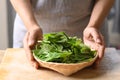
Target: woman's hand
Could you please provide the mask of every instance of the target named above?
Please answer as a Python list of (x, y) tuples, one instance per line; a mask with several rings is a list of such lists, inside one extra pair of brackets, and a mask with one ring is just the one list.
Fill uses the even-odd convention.
[(84, 43), (89, 46), (93, 49), (97, 50), (98, 54), (98, 57), (95, 63), (96, 67), (100, 62), (100, 61), (102, 58), (104, 54), (105, 44), (104, 45), (104, 40), (102, 35), (99, 31), (99, 30), (93, 27), (86, 27), (86, 28), (83, 33), (83, 35)]
[(24, 40), (23, 44), (24, 42), (24, 47), (26, 55), (27, 55), (28, 59), (33, 66), (33, 67), (38, 68), (39, 67), (37, 62), (34, 58), (31, 50), (33, 49), (38, 40), (42, 40), (42, 32), (41, 27), (40, 29), (38, 25), (38, 28), (35, 28), (28, 31), (25, 36)]

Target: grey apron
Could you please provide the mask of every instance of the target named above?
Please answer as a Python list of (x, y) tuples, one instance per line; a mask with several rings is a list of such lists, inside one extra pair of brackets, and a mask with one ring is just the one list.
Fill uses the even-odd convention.
[[(89, 21), (90, 17), (94, 4), (94, 0), (31, 0), (31, 2), (33, 9), (34, 15), (36, 19), (43, 31), (43, 33), (55, 32), (62, 31), (66, 32), (69, 36), (76, 36), (82, 38), (84, 28), (86, 27)], [(15, 20), (14, 31), (14, 42), (13, 46), (16, 47), (22, 47), (23, 43), (23, 39), (26, 32), (26, 29), (22, 21), (18, 15), (17, 15)]]

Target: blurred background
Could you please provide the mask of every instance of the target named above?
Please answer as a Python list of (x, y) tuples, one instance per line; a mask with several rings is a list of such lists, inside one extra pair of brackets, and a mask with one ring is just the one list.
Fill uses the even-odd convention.
[[(10, 0), (0, 0), (0, 6), (1, 4), (0, 9), (0, 51), (1, 49), (12, 48), (13, 40), (13, 29), (15, 14), (15, 12), (9, 1)], [(118, 49), (120, 49), (120, 8), (119, 10), (120, 6), (120, 0), (116, 0), (115, 3), (107, 17), (108, 23), (109, 42), (107, 43), (109, 43), (108, 47), (114, 47)]]

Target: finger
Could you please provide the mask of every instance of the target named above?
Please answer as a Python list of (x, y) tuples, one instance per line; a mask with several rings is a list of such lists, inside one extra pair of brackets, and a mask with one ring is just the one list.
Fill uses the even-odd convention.
[[(97, 51), (97, 55), (99, 55), (98, 50), (98, 45), (95, 45), (97, 44), (93, 41), (86, 40), (85, 43), (86, 41), (85, 45), (86, 43), (89, 47), (90, 45), (90, 48), (96, 50)], [(99, 64), (99, 57), (97, 57), (97, 58), (93, 65), (94, 68), (97, 68)]]
[(98, 52), (99, 50), (99, 58), (101, 59), (104, 55), (105, 47), (104, 38), (101, 34), (102, 44), (98, 44), (99, 48)]
[(88, 46), (92, 49), (97, 50), (98, 48), (98, 47), (94, 41), (93, 40), (89, 40), (84, 38), (84, 44)]
[(102, 45), (104, 45), (105, 47), (104, 36), (101, 34), (100, 34), (102, 42), (101, 46)]
[(101, 63), (100, 62), (102, 59), (104, 55), (105, 46), (104, 48), (104, 46), (99, 44), (99, 47), (97, 51), (98, 51), (98, 57), (95, 62), (95, 66), (97, 66)]
[(31, 50), (29, 49), (31, 48), (26, 48), (26, 52), (28, 53), (26, 53), (29, 61), (32, 65), (34, 67), (37, 69), (38, 69), (39, 65), (38, 63), (34, 58)]
[(24, 43), (24, 47), (26, 54), (27, 57), (29, 61), (32, 65), (33, 67), (38, 68), (39, 67), (37, 62), (35, 60), (33, 56), (29, 46), (28, 47), (28, 42), (29, 32), (27, 32), (24, 38), (24, 42), (22, 43)]
[(37, 38), (35, 34), (34, 36), (34, 32), (30, 32), (32, 33), (29, 33), (29, 37), (28, 44), (32, 49), (33, 47), (36, 43), (37, 42)]
[(27, 32), (24, 38), (24, 47), (26, 54), (28, 58), (28, 59), (32, 61), (33, 59), (32, 54), (31, 56), (31, 51), (29, 47), (28, 42), (29, 32)]
[(92, 35), (95, 42), (101, 44), (102, 44), (102, 40), (99, 32), (97, 30), (95, 31), (94, 31), (90, 34)]
[(99, 51), (98, 49), (99, 56), (100, 61), (104, 55), (104, 52), (105, 48), (102, 44), (100, 47), (99, 45)]

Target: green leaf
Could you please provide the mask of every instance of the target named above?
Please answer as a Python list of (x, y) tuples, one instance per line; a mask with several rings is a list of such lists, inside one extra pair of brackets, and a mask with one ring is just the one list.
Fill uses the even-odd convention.
[(57, 32), (55, 33), (51, 33), (45, 34), (44, 33), (43, 40), (38, 42), (38, 44), (37, 44), (35, 49), (33, 51), (34, 54), (37, 58), (47, 62), (51, 62), (66, 63), (76, 63), (85, 61), (89, 61), (95, 57), (96, 53), (96, 51), (92, 51), (89, 47), (83, 44), (82, 40), (76, 37), (69, 37), (63, 32)]

